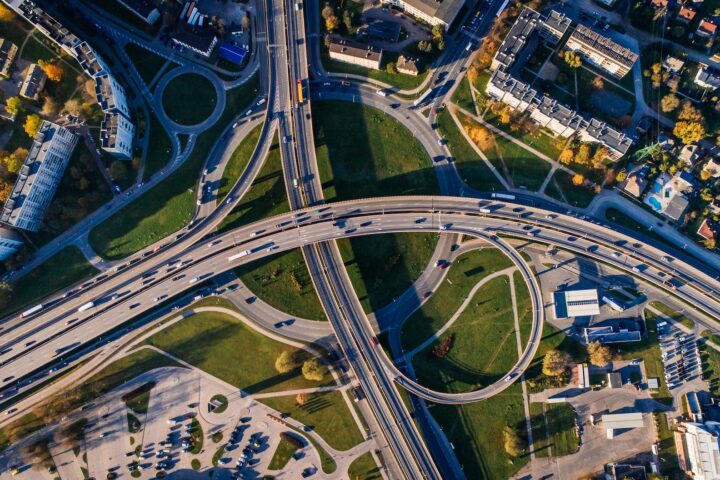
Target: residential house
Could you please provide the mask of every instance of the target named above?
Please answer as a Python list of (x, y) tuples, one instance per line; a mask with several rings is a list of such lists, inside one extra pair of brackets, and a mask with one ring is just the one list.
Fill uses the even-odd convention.
[(0, 37), (0, 77), (6, 78), (10, 75), (10, 71), (18, 50), (17, 46), (8, 40)]
[(663, 62), (663, 66), (669, 73), (674, 74), (680, 74), (685, 65), (685, 61), (671, 55), (667, 55)]
[(715, 239), (717, 235), (718, 231), (718, 225), (710, 219), (705, 218), (696, 233), (704, 239), (709, 240)]
[(651, 5), (655, 8), (657, 9), (662, 8), (667, 8), (669, 1), (670, 0), (651, 0)]
[(400, 55), (396, 64), (396, 70), (400, 73), (416, 76), (420, 73), (420, 61), (418, 58), (412, 57), (403, 54)]
[(47, 75), (38, 64), (31, 64), (27, 71), (18, 95), (38, 102), (40, 93), (44, 87), (47, 79)]
[(681, 222), (689, 206), (690, 197), (694, 188), (694, 182), (690, 173), (683, 171), (671, 176), (667, 173), (663, 173), (658, 176), (651, 190), (645, 197), (644, 202), (657, 212), (662, 214), (676, 222)]
[(640, 164), (636, 165), (628, 165), (628, 171), (623, 190), (637, 198), (640, 198), (648, 184), (647, 175), (649, 171), (650, 167), (648, 164)]
[(716, 23), (712, 20), (708, 18), (703, 18), (700, 22), (698, 27), (695, 33), (698, 37), (709, 38), (713, 38), (716, 34), (717, 27)]
[(441, 2), (433, 0), (383, 0), (383, 3), (397, 7), (401, 9), (406, 13), (423, 21), (432, 25), (442, 25), (447, 29), (455, 20), (465, 4), (465, 0), (445, 0)]
[(683, 146), (683, 147), (678, 155), (678, 159), (687, 165), (692, 166), (700, 159), (701, 155), (701, 151), (698, 145), (692, 144)]
[(688, 24), (693, 21), (697, 14), (697, 10), (692, 6), (688, 4), (683, 4), (680, 9), (677, 15), (677, 20), (682, 23)]
[(716, 178), (720, 177), (720, 160), (716, 157), (711, 157), (706, 163), (703, 169), (709, 171), (712, 178)]
[(618, 44), (608, 37), (604, 36), (588, 27), (584, 25), (580, 24), (571, 35), (566, 44), (567, 48), (574, 51), (580, 52), (585, 59), (590, 63), (610, 73), (618, 78), (624, 77), (632, 68), (634, 64), (638, 59), (638, 55), (631, 50)]
[(343, 62), (358, 65), (367, 68), (379, 70), (382, 62), (383, 49), (377, 47), (356, 42), (348, 39), (344, 39), (337, 37), (333, 37), (330, 45), (329, 52), (330, 58)]
[(720, 73), (716, 70), (706, 65), (701, 65), (694, 79), (694, 83), (704, 88), (714, 90), (720, 88)]

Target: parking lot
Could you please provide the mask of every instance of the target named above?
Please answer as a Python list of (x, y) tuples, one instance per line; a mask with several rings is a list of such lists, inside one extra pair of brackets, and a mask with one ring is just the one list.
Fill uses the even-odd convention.
[(670, 390), (678, 388), (685, 383), (700, 377), (702, 373), (700, 355), (697, 346), (697, 340), (694, 334), (685, 333), (664, 321), (658, 323), (658, 332), (663, 362), (665, 379)]

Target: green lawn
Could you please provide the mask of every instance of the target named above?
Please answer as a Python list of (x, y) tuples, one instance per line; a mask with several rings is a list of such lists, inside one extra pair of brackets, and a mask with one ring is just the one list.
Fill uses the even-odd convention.
[[(287, 374), (278, 374), (274, 366), (276, 358), (284, 350), (300, 355), (305, 355), (304, 351), (283, 344), (269, 338), (251, 329), (231, 316), (215, 312), (205, 312), (190, 316), (170, 326), (149, 338), (145, 343), (154, 346), (175, 356), (196, 367), (249, 393), (271, 392), (318, 386), (318, 382), (312, 382), (304, 379), (299, 367)], [(329, 375), (323, 383), (332, 383)]]
[(312, 284), (301, 249), (295, 249), (290, 251), (270, 256), (236, 268), (235, 271), (250, 290), (271, 306), (291, 316), (296, 316), (313, 320), (326, 320), (325, 314)]
[(354, 420), (346, 404), (341, 392), (336, 391), (316, 393), (310, 395), (310, 399), (302, 406), (297, 404), (295, 395), (259, 399), (259, 401), (280, 412), (289, 413), (296, 420), (303, 424), (308, 425), (333, 448), (341, 451), (350, 449), (363, 441), (363, 437)]
[(404, 323), (402, 332), (403, 346), (405, 352), (411, 350), (429, 338), (444, 325), (447, 320), (454, 314), (472, 289), (482, 278), (494, 272), (512, 266), (512, 261), (494, 247), (481, 250), (465, 253), (456, 259), (449, 268), (449, 272), (443, 282), (427, 301)]
[(18, 15), (13, 11), (8, 8), (12, 18), (7, 21), (0, 21), (0, 28), (2, 31), (2, 36), (10, 41), (20, 48), (27, 34), (31, 31), (32, 27), (24, 18)]
[[(451, 349), (445, 358), (437, 358), (432, 355), (433, 348), (437, 347), (439, 342), (435, 341), (413, 357), (413, 364), (420, 383), (439, 391), (465, 392), (473, 391), (493, 383), (503, 377), (518, 360), (517, 347), (510, 289), (508, 278), (504, 276), (491, 280), (477, 291), (471, 301), (455, 322), (440, 338), (440, 342), (453, 335), (454, 341)], [(447, 310), (448, 316), (452, 315), (454, 311)]]
[(443, 137), (447, 140), (447, 145), (455, 159), (457, 169), (463, 181), (469, 186), (480, 191), (488, 191), (503, 190), (502, 186), (490, 169), (474, 150), (467, 142), (446, 109), (438, 113), (437, 120), (438, 128)]
[(530, 408), (534, 444), (533, 449), (538, 457), (548, 457), (551, 449), (553, 458), (575, 453), (579, 447), (579, 439), (575, 430), (575, 422), (577, 415), (572, 405), (562, 403), (556, 404), (543, 404), (531, 403)]
[(219, 405), (211, 413), (219, 414), (223, 413), (227, 408), (228, 404), (228, 400), (226, 396), (221, 394), (217, 394), (212, 396), (210, 400), (211, 401), (219, 402)]
[(350, 465), (348, 469), (348, 475), (350, 480), (378, 480), (382, 478), (380, 470), (370, 452), (366, 452), (354, 460)]
[(567, 140), (562, 138), (556, 139), (541, 129), (537, 134), (533, 135), (520, 131), (512, 131), (508, 126), (501, 123), (496, 116), (489, 112), (487, 112), (482, 119), (515, 138), (544, 154), (552, 159), (557, 160)]
[(268, 470), (282, 470), (288, 463), (298, 449), (298, 447), (281, 437), (280, 443), (278, 445), (268, 466)]
[[(389, 74), (384, 70), (377, 70), (334, 60), (329, 57), (326, 50), (323, 47), (321, 56), (323, 65), (329, 72), (358, 75), (370, 78), (393, 86), (403, 90), (409, 90), (418, 87), (424, 80), (428, 73), (427, 70), (416, 76), (405, 74)], [(384, 62), (392, 61), (398, 57), (387, 51), (382, 54), (385, 57)]]
[(93, 229), (90, 234), (89, 239), (94, 250), (106, 259), (121, 259), (177, 231), (189, 222), (194, 211), (196, 198), (195, 191), (202, 166), (208, 153), (224, 128), (240, 110), (248, 105), (255, 95), (254, 91), (258, 85), (258, 80), (256, 75), (252, 80), (237, 88), (227, 92), (227, 102), (226, 107), (218, 122), (198, 137), (193, 150), (188, 159), (169, 177), (116, 214)]
[(148, 136), (150, 135), (143, 174), (143, 179), (147, 180), (167, 165), (170, 160), (172, 152), (172, 141), (163, 127), (155, 114), (151, 112), (150, 117)]
[(664, 315), (672, 319), (690, 329), (693, 329), (695, 326), (695, 322), (691, 319), (681, 313), (674, 310), (663, 303), (658, 301), (650, 302), (649, 306), (654, 308), (660, 312)]
[(28, 306), (58, 290), (67, 287), (99, 272), (90, 265), (77, 247), (70, 245), (22, 277), (12, 283), (13, 292), (12, 303), (6, 308), (0, 311), (0, 315), (5, 315)]
[(93, 5), (102, 9), (109, 13), (112, 16), (116, 18), (116, 20), (124, 22), (144, 32), (155, 30), (161, 22), (159, 20), (154, 27), (151, 27), (145, 22), (137, 16), (132, 13), (129, 9), (125, 7), (116, 0), (84, 0), (88, 2), (91, 1)]
[(456, 104), (460, 107), (472, 113), (475, 113), (475, 107), (472, 95), (471, 93), (469, 81), (465, 75), (455, 91), (451, 99), (452, 102)]
[(125, 401), (127, 407), (134, 412), (139, 414), (143, 414), (147, 413), (151, 391), (150, 389), (146, 389), (148, 390), (138, 393)]
[[(557, 170), (554, 174), (546, 190), (548, 195), (562, 202), (563, 200), (562, 196), (554, 186), (554, 182), (557, 182), (565, 197), (568, 203), (579, 208), (584, 208), (588, 206), (596, 195), (593, 189), (585, 186), (579, 186), (573, 185), (572, 180), (573, 175), (565, 171)], [(553, 184), (553, 189), (549, 188)]]
[(219, 183), (217, 187), (217, 202), (220, 203), (226, 196), (238, 180), (248, 164), (259, 140), (263, 125), (261, 124), (250, 131), (246, 137), (241, 142), (232, 154), (226, 165)]
[(366, 313), (372, 312), (390, 303), (412, 285), (426, 268), (439, 239), (437, 234), (400, 233), (367, 236), (338, 240), (340, 252), (352, 283)]
[(720, 392), (720, 352), (708, 346), (704, 343), (700, 343), (699, 350), (701, 355), (703, 379), (708, 382), (711, 392), (716, 395)]
[(325, 200), (345, 200), (386, 195), (410, 195), (439, 193), (437, 181), (428, 155), (409, 130), (390, 116), (377, 109), (360, 104), (332, 101), (313, 103), (313, 125), (317, 158)]
[(661, 353), (656, 326), (657, 318), (653, 313), (646, 309), (645, 312), (645, 323), (647, 330), (647, 334), (640, 342), (636, 342), (623, 344), (621, 356), (624, 360), (639, 359), (643, 359), (646, 373), (649, 378), (657, 377), (660, 385), (658, 393), (652, 395), (655, 399), (671, 405), (672, 403), (672, 397), (669, 391), (663, 374), (664, 370), (661, 358)]
[(129, 43), (125, 45), (125, 50), (145, 84), (149, 85), (155, 76), (165, 64), (167, 60), (160, 56), (134, 43)]
[(670, 480), (685, 480), (687, 477), (680, 468), (674, 438), (674, 433), (668, 428), (666, 412), (654, 412), (654, 419), (657, 430), (659, 447), (660, 469), (663, 475)]
[(214, 86), (207, 78), (199, 74), (187, 73), (174, 78), (164, 88), (162, 102), (166, 115), (175, 122), (182, 125), (195, 125), (200, 123), (211, 115), (218, 100)]

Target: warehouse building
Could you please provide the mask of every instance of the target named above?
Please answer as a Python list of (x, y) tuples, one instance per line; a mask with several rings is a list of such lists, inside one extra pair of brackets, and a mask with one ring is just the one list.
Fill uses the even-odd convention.
[(555, 300), (554, 304), (556, 318), (570, 318), (599, 315), (599, 303), (598, 294), (596, 289), (587, 289), (585, 290), (580, 290), (557, 292), (554, 293)]

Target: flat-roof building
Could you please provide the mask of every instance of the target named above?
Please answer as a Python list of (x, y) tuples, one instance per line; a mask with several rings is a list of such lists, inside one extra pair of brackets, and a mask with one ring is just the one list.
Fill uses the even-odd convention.
[(25, 0), (20, 4), (19, 9), (25, 17), (39, 30), (55, 42), (69, 54), (73, 55), (72, 51), (75, 46), (80, 43), (80, 39), (58, 21), (29, 0)]
[(579, 24), (566, 43), (566, 47), (571, 50), (581, 52), (586, 60), (592, 64), (607, 71), (618, 78), (624, 77), (632, 68), (639, 56), (633, 51), (618, 44), (608, 37), (604, 36), (588, 27), (584, 25)]
[(448, 27), (453, 23), (465, 3), (465, 0), (383, 0), (383, 4), (388, 4), (402, 9), (408, 14), (424, 21), (432, 25), (439, 24)]
[(714, 480), (720, 478), (720, 448), (718, 442), (718, 436), (720, 432), (720, 422), (709, 421), (704, 423), (690, 422), (681, 424), (681, 431), (680, 435), (685, 452), (685, 462), (683, 462), (687, 472), (691, 474), (695, 480)]
[(20, 169), (17, 180), (0, 216), (0, 221), (18, 228), (35, 232), (39, 230), (46, 211), (51, 202), (79, 138), (68, 129), (47, 121), (43, 121), (23, 165)]
[(31, 64), (28, 69), (19, 92), (20, 96), (36, 101), (39, 100), (40, 93), (44, 87), (47, 79), (47, 75), (38, 64)]
[(9, 76), (12, 65), (16, 56), (18, 50), (17, 46), (8, 40), (0, 37), (0, 76), (5, 78)]
[(596, 289), (587, 289), (585, 290), (579, 290), (555, 292), (555, 298), (554, 305), (556, 318), (573, 318), (577, 317), (599, 315), (599, 304), (598, 293)]
[(199, 26), (190, 25), (184, 22), (182, 22), (177, 25), (176, 29), (171, 38), (174, 43), (182, 47), (186, 48), (199, 54), (206, 58), (210, 56), (218, 40), (214, 33), (210, 29)]
[(11, 229), (0, 225), (0, 261), (5, 260), (17, 252), (21, 248), (24, 243), (23, 239), (18, 233)]
[(160, 16), (160, 12), (156, 7), (154, 2), (150, 0), (117, 0), (121, 4), (136, 16), (145, 22), (151, 25), (155, 23)]
[(529, 8), (525, 8), (521, 12), (512, 26), (496, 52), (491, 64), (491, 69), (494, 70), (501, 68), (508, 69), (515, 61), (528, 42), (531, 35), (535, 32), (540, 20), (540, 14), (534, 10)]
[(108, 71), (108, 70), (105, 64), (102, 60), (87, 42), (82, 42), (73, 48), (74, 56), (83, 69), (89, 76), (93, 78), (102, 73)]
[(243, 64), (248, 54), (248, 49), (233, 44), (228, 42), (222, 42), (219, 48), (219, 56), (229, 61), (239, 65)]
[(605, 344), (632, 342), (639, 342), (641, 339), (641, 332), (636, 330), (622, 329), (616, 330), (611, 326), (603, 326), (601, 327), (588, 327), (584, 328), (583, 334), (587, 343), (597, 342)]
[(130, 119), (130, 110), (127, 101), (124, 89), (113, 77), (106, 73), (95, 77), (95, 87), (96, 99), (104, 112), (118, 112)]
[(633, 413), (611, 414), (602, 415), (602, 421), (603, 425), (606, 430), (607, 439), (614, 439), (615, 430), (624, 430), (645, 427), (642, 412), (631, 412)]
[(607, 375), (608, 388), (613, 389), (617, 389), (622, 387), (622, 378), (620, 372), (608, 372)]
[(364, 44), (350, 40), (333, 37), (330, 45), (329, 52), (330, 58), (347, 63), (358, 65), (367, 68), (379, 70), (382, 62), (382, 58), (383, 50), (374, 46)]
[(100, 137), (101, 147), (110, 154), (124, 160), (131, 160), (133, 152), (132, 148), (135, 129), (134, 125), (124, 116), (116, 112), (106, 112), (102, 124), (101, 122)]

